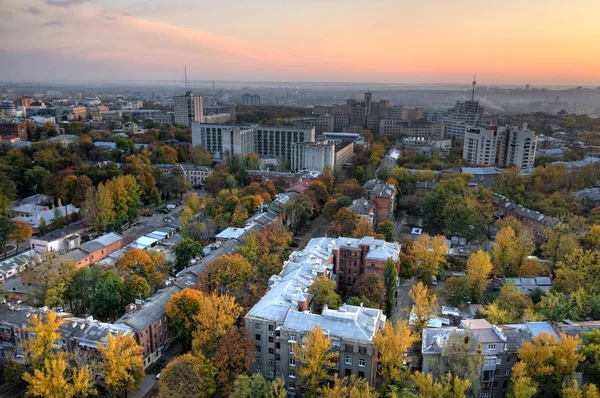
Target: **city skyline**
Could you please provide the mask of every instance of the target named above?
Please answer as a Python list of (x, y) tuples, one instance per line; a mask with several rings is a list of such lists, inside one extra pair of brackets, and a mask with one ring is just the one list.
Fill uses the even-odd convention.
[(155, 1), (128, 1), (126, 5), (116, 1), (64, 0), (0, 0), (0, 16), (3, 20), (0, 62), (4, 80), (22, 80), (34, 77), (38, 80), (182, 80), (183, 66), (187, 66), (190, 80), (347, 82), (432, 83), (464, 83), (473, 72), (489, 84), (576, 85), (600, 85), (600, 42), (595, 39), (600, 33), (594, 19), (600, 5), (588, 0), (571, 4), (561, 0), (528, 2), (524, 5), (515, 1), (497, 3), (468, 1), (452, 2), (430, 0), (414, 4), (402, 4), (387, 0), (368, 5), (357, 1), (320, 3), (315, 1), (280, 3), (270, 0), (259, 0), (250, 4), (228, 0), (215, 7), (206, 2), (177, 1), (165, 5)]

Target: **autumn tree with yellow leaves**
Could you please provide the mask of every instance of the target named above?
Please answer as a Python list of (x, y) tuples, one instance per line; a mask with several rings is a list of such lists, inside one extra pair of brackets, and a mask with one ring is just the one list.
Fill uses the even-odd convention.
[(466, 276), (466, 280), (472, 294), (472, 297), (478, 300), (483, 296), (490, 281), (489, 279), (493, 267), (491, 262), (490, 255), (480, 250), (470, 255), (467, 261)]
[(296, 348), (299, 355), (300, 364), (299, 375), (300, 381), (304, 389), (303, 397), (311, 398), (321, 397), (321, 387), (331, 379), (326, 369), (335, 366), (335, 355), (331, 350), (331, 338), (325, 335), (322, 329), (317, 325), (313, 330), (307, 333), (301, 346)]
[(410, 248), (409, 254), (412, 258), (414, 263), (415, 273), (420, 280), (427, 284), (431, 283), (433, 277), (439, 272), (440, 268), (444, 261), (449, 248), (444, 236), (440, 235), (432, 237), (425, 233), (415, 240)]
[(429, 290), (429, 288), (421, 282), (419, 282), (413, 286), (409, 292), (409, 296), (414, 304), (413, 312), (416, 318), (412, 322), (414, 331), (420, 339), (422, 331), (427, 325), (428, 321), (435, 317), (439, 312), (439, 306), (437, 297), (435, 293)]
[(143, 354), (143, 348), (134, 340), (132, 336), (119, 333), (116, 335), (108, 334), (107, 337), (106, 345), (99, 342), (95, 343), (101, 358), (99, 365), (99, 369), (103, 376), (102, 384), (108, 393), (115, 395), (121, 392), (133, 391), (139, 389), (140, 384), (145, 375), (144, 371)]
[(27, 390), (27, 396), (40, 397), (67, 398), (78, 397), (85, 397), (95, 393), (92, 382), (92, 376), (87, 365), (79, 369), (68, 369), (66, 360), (62, 354), (56, 357), (44, 359), (43, 364), (39, 369), (34, 369), (33, 374), (27, 373), (23, 374), (23, 379), (28, 383)]
[(51, 311), (44, 314), (32, 314), (30, 318), (30, 325), (25, 330), (30, 336), (22, 342), (22, 346), (26, 360), (33, 364), (34, 368), (47, 358), (53, 356), (54, 352), (54, 343), (60, 338), (60, 334), (58, 328), (63, 324), (63, 320), (57, 316), (55, 312)]
[(202, 355), (194, 355), (187, 353), (176, 358), (169, 362), (166, 367), (162, 370), (161, 375), (159, 394), (159, 398), (205, 398), (212, 397), (216, 391), (215, 376), (215, 370), (211, 363)]
[(410, 361), (410, 357), (405, 356), (407, 352), (412, 345), (419, 340), (419, 337), (411, 331), (407, 321), (398, 321), (395, 323), (387, 322), (382, 332), (375, 335), (374, 340), (375, 347), (379, 355), (380, 374), (387, 384), (396, 383), (407, 377), (406, 363)]

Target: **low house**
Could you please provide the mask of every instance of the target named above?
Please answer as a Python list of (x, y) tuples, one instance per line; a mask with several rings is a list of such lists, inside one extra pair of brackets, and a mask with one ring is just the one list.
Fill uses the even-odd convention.
[(376, 215), (376, 207), (374, 202), (368, 199), (361, 198), (354, 200), (348, 209), (358, 215), (362, 221), (367, 221), (371, 227), (374, 227)]
[(52, 252), (62, 254), (79, 246), (81, 241), (81, 235), (90, 229), (83, 221), (79, 221), (57, 230), (55, 230), (43, 236), (35, 236), (30, 239), (31, 249), (41, 253)]
[(48, 228), (52, 225), (57, 214), (61, 217), (70, 217), (74, 214), (78, 214), (80, 209), (70, 204), (69, 205), (56, 207), (53, 209), (43, 209), (43, 207), (36, 206), (32, 207), (30, 205), (27, 209), (35, 211), (28, 216), (18, 216), (11, 219), (13, 222), (22, 221), (30, 225), (34, 233), (38, 233), (42, 218)]
[(415, 193), (414, 191), (415, 196), (420, 197), (418, 198), (423, 198), (429, 194), (435, 187), (438, 183), (435, 181), (422, 181), (415, 184)]
[(593, 188), (588, 188), (572, 193), (572, 196), (584, 206), (591, 208), (600, 206), (600, 187), (595, 187)]
[(38, 253), (33, 250), (29, 250), (5, 259), (0, 261), (0, 282), (4, 281), (17, 275), (23, 271), (33, 262), (38, 261), (40, 257)]
[(378, 224), (389, 219), (393, 213), (395, 208), (396, 190), (397, 192), (396, 185), (376, 179), (372, 179), (367, 181), (363, 186), (368, 195), (369, 199), (375, 203), (377, 211), (376, 214), (376, 223)]
[(66, 254), (65, 257), (70, 260), (76, 263), (78, 268), (89, 266), (104, 259), (124, 246), (123, 236), (114, 232), (110, 232), (84, 244)]
[(528, 295), (532, 293), (535, 289), (539, 289), (544, 293), (548, 292), (552, 286), (551, 277), (522, 277), (520, 278), (504, 278), (504, 284), (509, 283), (514, 283), (519, 291), (524, 294)]
[(544, 230), (547, 227), (552, 227), (558, 224), (560, 221), (552, 217), (548, 217), (538, 211), (534, 211), (509, 201), (504, 197), (500, 195), (495, 195), (498, 200), (496, 206), (496, 215), (498, 218), (513, 217), (520, 221), (529, 228), (534, 237), (537, 242), (541, 242), (545, 239)]

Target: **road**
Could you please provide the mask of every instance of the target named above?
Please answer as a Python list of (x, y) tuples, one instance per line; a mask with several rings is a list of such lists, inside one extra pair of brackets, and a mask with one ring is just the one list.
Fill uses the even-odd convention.
[(409, 296), (409, 292), (412, 287), (416, 282), (415, 278), (411, 278), (404, 281), (399, 285), (398, 290), (396, 308), (394, 313), (391, 318), (394, 322), (399, 319), (404, 320), (408, 320), (411, 308), (413, 303)]

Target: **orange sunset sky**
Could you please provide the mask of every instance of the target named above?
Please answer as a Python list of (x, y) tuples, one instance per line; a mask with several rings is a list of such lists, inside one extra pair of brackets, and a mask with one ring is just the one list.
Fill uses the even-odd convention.
[(289, 0), (160, 1), (148, 0), (0, 0), (0, 80), (47, 80), (58, 79), (89, 80), (181, 80), (183, 67), (187, 66), (190, 79), (297, 81), (395, 82), (402, 83), (464, 82), (476, 71), (479, 80), (489, 84), (578, 85), (600, 85), (600, 0), (502, 0), (423, 0), (419, 1)]

